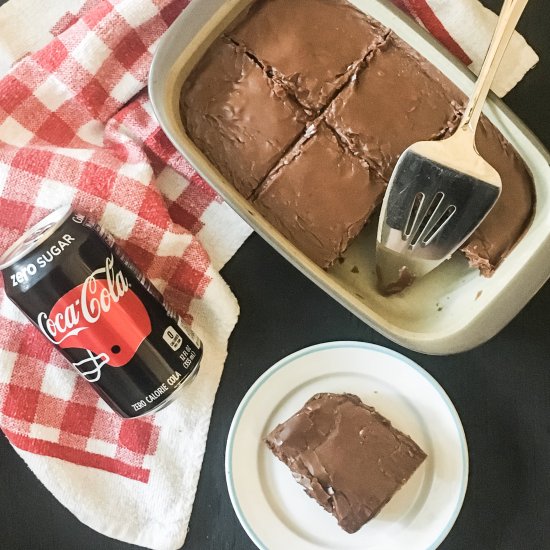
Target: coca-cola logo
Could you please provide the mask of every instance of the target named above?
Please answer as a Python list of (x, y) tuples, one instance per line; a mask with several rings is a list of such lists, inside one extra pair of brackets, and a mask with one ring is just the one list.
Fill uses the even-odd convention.
[[(72, 303), (68, 303), (63, 311), (56, 312), (54, 316), (41, 312), (37, 319), (38, 325), (41, 330), (52, 343), (59, 345), (68, 337), (73, 336), (95, 324), (102, 316), (109, 313), (113, 303), (117, 303), (129, 291), (129, 284), (127, 279), (120, 270), (115, 272), (113, 256), (106, 258), (105, 267), (99, 268), (86, 278), (84, 284), (80, 286), (79, 298)], [(97, 278), (105, 275), (106, 286)], [(84, 320), (87, 324), (83, 326), (80, 320)]]
[[(81, 362), (73, 363), (91, 382), (99, 379), (101, 368), (106, 365), (117, 367), (126, 365), (135, 354), (140, 344), (151, 333), (151, 323), (145, 307), (130, 287), (128, 279), (120, 269), (116, 269), (113, 255), (105, 259), (105, 265), (91, 273), (82, 284), (71, 289), (56, 302), (49, 313), (41, 312), (37, 318), (38, 327), (51, 342), (61, 348), (79, 348), (85, 350), (87, 355)], [(90, 363), (94, 366), (91, 371), (82, 371), (81, 367)]]

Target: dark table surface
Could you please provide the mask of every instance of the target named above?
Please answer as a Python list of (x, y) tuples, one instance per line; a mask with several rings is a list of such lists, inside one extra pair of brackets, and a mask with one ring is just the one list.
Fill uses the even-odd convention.
[[(254, 234), (223, 270), (223, 275), (240, 302), (241, 318), (229, 342), (229, 353), (214, 407), (208, 441), (185, 550), (247, 550), (255, 547), (240, 526), (229, 501), (224, 475), (224, 451), (230, 423), (237, 406), (249, 387), (271, 365), (291, 352), (316, 343), (337, 340), (357, 340), (384, 345), (407, 355), (421, 365), (439, 381), (454, 403), (462, 420), (469, 446), (470, 462), (469, 486), (462, 511), (453, 529), (440, 548), (444, 550), (514, 550), (550, 548), (550, 283), (545, 286), (510, 324), (490, 342), (470, 352), (448, 357), (432, 357), (410, 352), (390, 342), (361, 322), (316, 287)], [(130, 546), (101, 536), (80, 523), (43, 487), (12, 449), (4, 436), (0, 434), (0, 549), (35, 549), (124, 550)], [(506, 99), (506, 103), (530, 126), (546, 147), (550, 147), (550, 110), (548, 103), (550, 76), (550, 6), (547, 0), (532, 0), (518, 28), (540, 55), (541, 62)], [(497, 11), (503, 0), (483, 0), (486, 5)]]

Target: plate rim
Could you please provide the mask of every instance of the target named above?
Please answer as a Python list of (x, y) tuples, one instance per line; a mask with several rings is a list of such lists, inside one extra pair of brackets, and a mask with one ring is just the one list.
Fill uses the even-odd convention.
[(445, 539), (454, 525), (462, 509), (469, 481), (469, 455), (467, 441), (461, 420), (452, 401), (443, 388), (432, 375), (411, 359), (398, 352), (380, 345), (358, 341), (348, 341), (344, 340), (315, 344), (296, 351), (284, 357), (272, 365), (252, 384), (243, 397), (233, 417), (228, 434), (226, 445), (224, 464), (227, 489), (235, 513), (241, 525), (254, 544), (261, 550), (269, 550), (267, 546), (261, 541), (247, 520), (240, 506), (235, 490), (232, 463), (235, 435), (240, 423), (241, 418), (247, 406), (258, 390), (276, 373), (297, 359), (312, 354), (330, 349), (355, 348), (381, 353), (402, 361), (411, 367), (427, 381), (438, 393), (445, 403), (451, 415), (458, 433), (461, 448), (462, 474), (461, 484), (456, 505), (445, 526), (436, 539), (427, 550), (436, 550)]

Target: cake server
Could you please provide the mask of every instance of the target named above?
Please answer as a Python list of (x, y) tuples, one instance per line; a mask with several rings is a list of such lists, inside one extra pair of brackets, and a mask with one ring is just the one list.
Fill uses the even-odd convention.
[(377, 236), (377, 268), (380, 290), (389, 294), (401, 291), (417, 278), (424, 276), (450, 257), (481, 223), (499, 198), (501, 191), (501, 178), (495, 169), (481, 157), (476, 148), (475, 135), (482, 109), (505, 51), (528, 0), (505, 0), (483, 67), (458, 129), (453, 136), (441, 141), (418, 142), (409, 147), (400, 158), (392, 175), (383, 201)]

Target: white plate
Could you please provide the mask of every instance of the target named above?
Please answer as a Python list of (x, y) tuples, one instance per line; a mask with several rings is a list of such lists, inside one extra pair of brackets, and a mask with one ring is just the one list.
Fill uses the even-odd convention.
[[(244, 397), (232, 422), (226, 449), (226, 476), (230, 497), (240, 522), (258, 548), (273, 550), (353, 549), (370, 550), (384, 550), (402, 548), (409, 550), (425, 550), (437, 547), (447, 535), (458, 516), (466, 491), (468, 472), (467, 446), (461, 422), (449, 398), (435, 380), (416, 364), (400, 354), (378, 346), (355, 342), (335, 342), (310, 347), (284, 358), (262, 375)], [(353, 393), (391, 420), (394, 426), (412, 437), (429, 456), (407, 483), (377, 516), (352, 536), (339, 528), (335, 519), (304, 493), (285, 465), (274, 457), (263, 441), (265, 436), (279, 423), (284, 421), (300, 409), (308, 399), (318, 392)]]

